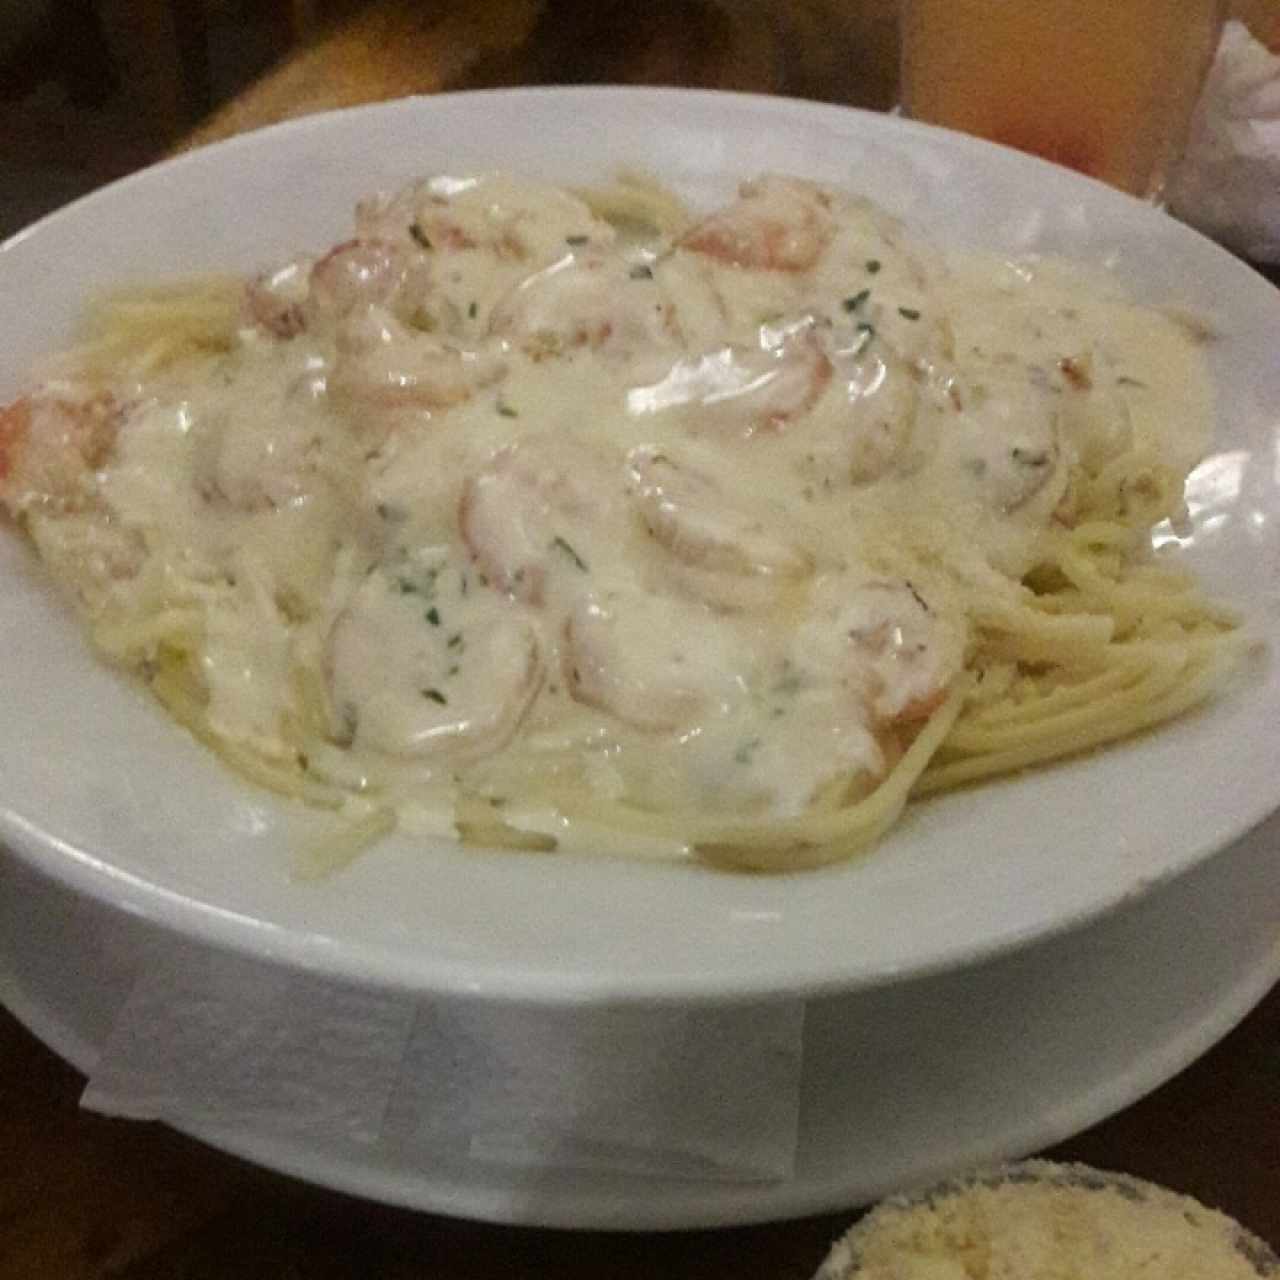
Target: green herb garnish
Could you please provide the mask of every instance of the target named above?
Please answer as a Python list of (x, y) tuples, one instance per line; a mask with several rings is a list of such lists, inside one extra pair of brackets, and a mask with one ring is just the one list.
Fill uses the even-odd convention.
[(804, 683), (802, 675), (788, 666), (773, 686), (771, 692), (786, 696), (795, 696), (802, 688)]
[(437, 327), (437, 322), (434, 316), (424, 306), (418, 305), (408, 320), (411, 327), (423, 332), (429, 333), (434, 332)]
[(908, 320), (915, 321), (920, 318), (921, 312), (917, 309), (899, 306), (897, 309), (899, 314), (904, 318)]
[(415, 221), (409, 225), (409, 234), (418, 245), (423, 249), (429, 251), (433, 249), (433, 245), (429, 238), (417, 222)]
[(856, 311), (867, 301), (870, 296), (871, 290), (868, 288), (864, 288), (857, 293), (844, 299), (842, 305), (846, 313), (852, 313)]
[(435, 688), (426, 688), (421, 691), (423, 697), (432, 701), (440, 705), (447, 705), (447, 699), (444, 694)]
[(642, 263), (631, 268), (629, 272), (629, 277), (634, 280), (653, 279), (653, 271), (651, 267)]
[(562, 537), (557, 535), (552, 541), (551, 546), (564, 552), (573, 562), (579, 570), (584, 572), (588, 571), (588, 566), (569, 543)]
[(395, 586), (401, 594), (417, 594), (429, 599), (434, 598), (439, 570), (436, 566), (423, 571), (421, 578), (414, 578), (401, 573), (395, 579)]
[(497, 406), (498, 415), (508, 418), (515, 418), (519, 416), (517, 410), (500, 400)]
[(1019, 465), (1037, 469), (1049, 465), (1051, 459), (1049, 453), (1045, 450), (1028, 449), (1015, 445), (1010, 452), (1011, 459)]
[(433, 626), (439, 626), (441, 622), (441, 618), (438, 610), (434, 605), (425, 612), (425, 619)]
[(589, 240), (589, 236), (582, 234), (574, 234), (566, 237), (566, 243), (571, 246), (578, 247), (587, 244)]
[(869, 259), (865, 264), (865, 268), (869, 274), (875, 274), (879, 272), (882, 264), (878, 259)]

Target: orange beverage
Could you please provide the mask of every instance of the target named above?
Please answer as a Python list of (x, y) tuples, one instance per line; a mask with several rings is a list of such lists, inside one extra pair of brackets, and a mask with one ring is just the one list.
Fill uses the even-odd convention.
[(1142, 196), (1158, 197), (1170, 167), (1181, 151), (1195, 100), (1215, 50), (1223, 16), (1219, 0), (903, 0), (903, 101), (909, 115), (1028, 150)]

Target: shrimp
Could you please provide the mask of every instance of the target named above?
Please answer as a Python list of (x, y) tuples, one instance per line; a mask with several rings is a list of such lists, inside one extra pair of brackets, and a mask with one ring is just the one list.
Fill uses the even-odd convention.
[(556, 188), (495, 173), (466, 178), (438, 176), (408, 188), (393, 197), (375, 197), (356, 206), (357, 235), (387, 240), (446, 257), (464, 253), (482, 253), (499, 264), (536, 270), (562, 256), (567, 244), (612, 244), (613, 229), (596, 218), (581, 200)]
[(695, 358), (679, 360), (659, 383), (631, 388), (627, 394), (627, 411), (634, 416), (671, 411), (682, 411), (691, 430), (740, 435), (747, 438), (762, 432), (777, 432), (812, 409), (832, 376), (832, 365), (806, 320), (782, 329), (761, 326), (757, 348), (730, 344)]
[(673, 308), (647, 268), (636, 268), (621, 259), (571, 253), (520, 281), (495, 307), (490, 317), (490, 333), (519, 346), (535, 360), (583, 346), (619, 358), (668, 350), (680, 341)]
[(1098, 351), (1060, 358), (1057, 368), (1064, 382), (1060, 423), (1063, 437), (1074, 445), (1080, 463), (1090, 472), (1098, 472), (1109, 462), (1133, 447), (1134, 435), (1132, 419), (1127, 401), (1116, 386), (1117, 373)]
[(316, 312), (341, 316), (370, 305), (385, 306), (403, 318), (411, 317), (431, 291), (433, 277), (430, 261), (425, 254), (409, 252), (395, 243), (371, 240), (349, 240), (337, 246), (315, 263), (311, 271), (309, 305)]
[(411, 330), (383, 307), (371, 305), (353, 311), (339, 329), (330, 386), (335, 392), (376, 409), (444, 411), (469, 399), (477, 389), (491, 385), (505, 374), (505, 363), (492, 353), (458, 347)]
[(16, 517), (33, 510), (47, 510), (55, 513), (76, 511), (92, 504), (95, 497), (95, 473), (113, 449), (123, 418), (123, 411), (113, 396), (103, 393), (78, 401), (56, 396), (22, 397), (0, 410), (0, 502)]
[(526, 614), (485, 593), (463, 593), (464, 570), (441, 557), (427, 557), (423, 561), (387, 566), (370, 574), (335, 621), (328, 643), (329, 686), (338, 722), (338, 737), (386, 754), (419, 758), (444, 757), (451, 762), (482, 757), (500, 749), (514, 736), (538, 693), (545, 675), (542, 639)]
[(564, 683), (572, 699), (603, 711), (636, 728), (651, 732), (669, 732), (711, 716), (723, 716), (742, 698), (746, 688), (746, 658), (733, 631), (703, 607), (633, 589), (583, 596), (566, 618), (561, 655)]
[[(718, 809), (740, 822), (761, 810), (780, 818), (816, 808), (825, 808), (870, 792), (883, 777), (896, 752), (895, 734), (873, 728), (858, 709), (833, 701), (829, 689), (816, 686), (808, 691), (778, 694), (757, 688), (755, 702), (725, 716), (699, 722), (699, 733), (682, 734), (674, 749), (682, 774), (693, 783), (691, 803)], [(788, 672), (774, 672), (778, 683), (789, 689)], [(659, 790), (652, 802), (670, 803)], [(670, 790), (671, 779), (663, 779)]]
[(973, 497), (986, 508), (1008, 514), (1027, 508), (1034, 501), (1042, 501), (1050, 512), (1065, 492), (1068, 474), (1059, 437), (1059, 414), (1050, 391), (1029, 380), (992, 370), (975, 375), (948, 377), (935, 387), (934, 414), (938, 445), (934, 464), (954, 470)]
[(695, 225), (679, 239), (677, 246), (733, 267), (791, 273), (807, 272), (815, 266), (833, 237), (835, 225), (831, 215), (832, 195), (816, 184), (782, 176), (769, 176), (741, 185), (738, 201)]
[(554, 579), (567, 577), (576, 583), (624, 532), (620, 503), (622, 483), (616, 468), (589, 447), (564, 437), (531, 437), (504, 448), (464, 482), (458, 513), (459, 532), (472, 560), (489, 585), (535, 607), (545, 603)]
[(323, 399), (326, 382), (323, 366), (310, 370), (311, 355), (299, 347), (276, 355), (273, 360), (291, 370), (289, 380), (241, 379), (230, 373), (225, 387), (217, 387), (189, 427), (191, 482), (196, 492), (207, 501), (243, 512), (276, 510), (306, 499), (331, 476), (337, 489), (344, 489), (348, 475), (359, 471), (363, 442), (334, 415), (314, 413), (312, 404)]
[(852, 583), (844, 575), (830, 575), (816, 586), (807, 619), (797, 630), (789, 661), (798, 685), (829, 684), (835, 699), (866, 708), (877, 726), (891, 728), (915, 724), (929, 716), (942, 702), (963, 665), (963, 637), (958, 627), (941, 614), (909, 580), (878, 577)]
[(864, 484), (877, 480), (905, 462), (914, 431), (918, 396), (916, 381), (906, 364), (883, 343), (861, 354), (833, 354), (833, 376), (826, 390), (802, 423), (806, 449), (797, 462), (802, 475), (820, 481), (826, 488), (836, 483)]
[(26, 440), (30, 427), (31, 406), (29, 398), (22, 397), (0, 408), (0, 482), (4, 481), (11, 473), (16, 465), (19, 452)]
[(352, 239), (337, 245), (317, 261), (306, 254), (252, 280), (246, 290), (247, 311), (252, 322), (276, 337), (289, 339), (327, 317), (340, 319), (359, 308), (375, 305), (385, 307), (406, 321), (418, 313), (432, 289), (431, 265), (426, 255), (408, 251), (397, 243), (373, 239)]
[(803, 577), (813, 569), (813, 559), (807, 552), (767, 526), (768, 512), (759, 511), (729, 496), (713, 479), (695, 469), (680, 466), (668, 454), (650, 446), (639, 446), (628, 455), (628, 489), (650, 534), (667, 552), (691, 568), (718, 573), (792, 579)]
[(244, 296), (244, 308), (248, 322), (279, 339), (290, 339), (306, 329), (304, 308), (310, 289), (311, 271), (315, 260), (309, 255), (302, 255), (274, 269), (261, 273), (248, 282)]

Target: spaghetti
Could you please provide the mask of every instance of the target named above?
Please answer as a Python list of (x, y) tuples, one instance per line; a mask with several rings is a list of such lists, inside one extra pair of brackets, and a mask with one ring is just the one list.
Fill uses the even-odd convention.
[(435, 179), (358, 208), (355, 239), (244, 283), (220, 277), (119, 293), (92, 306), (85, 342), (50, 362), (37, 389), (0, 413), (0, 498), (83, 609), (103, 655), (140, 674), (170, 713), (248, 780), (342, 817), (333, 837), (307, 855), (302, 875), (329, 874), (397, 826), (434, 830), (445, 813), (463, 843), (532, 852), (610, 845), (765, 872), (825, 865), (873, 844), (916, 798), (1088, 751), (1172, 719), (1221, 691), (1247, 647), (1238, 619), (1150, 553), (1152, 529), (1181, 518), (1184, 477), (1207, 440), (1208, 393), (1201, 355), (1188, 329), (1059, 268), (942, 258), (866, 202), (789, 178), (746, 183), (736, 204), (696, 220), (669, 193), (640, 177), (576, 194), (493, 175)]

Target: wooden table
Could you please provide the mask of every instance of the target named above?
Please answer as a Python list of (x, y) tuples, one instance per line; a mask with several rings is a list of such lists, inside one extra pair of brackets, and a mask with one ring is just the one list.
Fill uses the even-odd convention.
[[(478, 1280), (515, 1276), (765, 1280), (808, 1277), (855, 1212), (752, 1228), (640, 1236), (549, 1232), (463, 1223), (376, 1206), (308, 1187), (208, 1150), (162, 1127), (104, 1120), (76, 1109), (83, 1080), (0, 1012), (0, 1278), (18, 1280), (115, 1277), (119, 1280), (307, 1280), (346, 1276)], [(744, 0), (649, 0), (643, 5), (606, 0), (421, 0), (373, 5), (329, 30), (198, 130), (190, 146), (326, 107), (444, 89), (520, 83), (608, 81), (659, 82), (760, 90), (880, 107), (893, 98), (893, 0), (794, 0), (779, 6)], [(1149, 1098), (1049, 1154), (1146, 1176), (1221, 1207), (1274, 1243), (1280, 1243), (1280, 994), (1278, 989), (1213, 1052)]]

